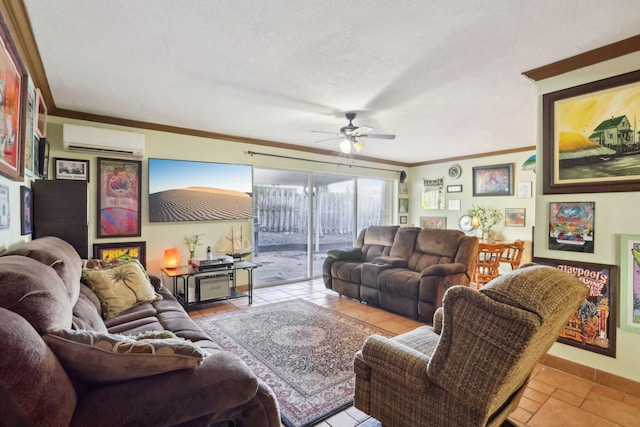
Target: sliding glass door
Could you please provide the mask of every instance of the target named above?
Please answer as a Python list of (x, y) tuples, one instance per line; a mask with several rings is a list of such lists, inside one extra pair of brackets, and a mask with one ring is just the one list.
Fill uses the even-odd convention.
[(262, 265), (255, 272), (255, 286), (264, 286), (321, 277), (323, 263), (328, 249), (352, 247), (359, 230), (370, 225), (391, 224), (393, 220), (393, 181), (332, 174), (324, 174), (254, 168), (254, 261)]

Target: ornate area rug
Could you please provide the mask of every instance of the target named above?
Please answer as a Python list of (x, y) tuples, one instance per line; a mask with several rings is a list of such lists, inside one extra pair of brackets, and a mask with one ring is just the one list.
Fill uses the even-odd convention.
[(238, 311), (194, 319), (221, 347), (238, 355), (245, 361), (255, 374), (268, 384), (275, 393), (280, 405), (282, 420), (287, 427), (300, 427), (313, 425), (352, 404), (355, 385), (355, 376), (353, 370), (353, 357), (367, 337), (375, 333), (389, 337), (393, 334), (336, 312), (302, 300), (292, 300)]

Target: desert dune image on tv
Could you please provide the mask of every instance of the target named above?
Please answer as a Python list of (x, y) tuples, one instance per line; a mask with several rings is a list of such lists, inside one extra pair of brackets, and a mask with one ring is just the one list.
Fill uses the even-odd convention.
[(252, 166), (206, 162), (149, 158), (149, 222), (203, 221), (248, 219), (252, 218)]

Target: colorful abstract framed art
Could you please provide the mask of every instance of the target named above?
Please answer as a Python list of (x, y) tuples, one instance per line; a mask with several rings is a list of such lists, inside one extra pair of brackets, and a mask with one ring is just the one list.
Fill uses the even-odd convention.
[(97, 212), (98, 218), (97, 237), (114, 237), (141, 236), (141, 161), (104, 158), (98, 158), (98, 205)]
[(617, 297), (618, 291), (618, 267), (614, 265), (599, 264), (533, 257), (533, 263), (548, 265), (574, 275), (588, 286), (590, 290), (589, 295), (562, 330), (558, 339), (559, 342), (586, 350), (612, 357), (616, 356)]
[(502, 165), (481, 166), (472, 168), (473, 180), (473, 196), (502, 196), (513, 195), (513, 164), (500, 164)]
[(5, 176), (15, 181), (22, 181), (24, 177), (24, 147), (26, 127), (24, 123), (26, 115), (27, 83), (27, 73), (22, 61), (14, 44), (4, 20), (0, 16), (0, 106), (0, 118), (2, 125), (0, 133), (0, 174)]
[(623, 234), (621, 237), (621, 269), (620, 320), (620, 328), (624, 330), (640, 333), (640, 235), (629, 235)]

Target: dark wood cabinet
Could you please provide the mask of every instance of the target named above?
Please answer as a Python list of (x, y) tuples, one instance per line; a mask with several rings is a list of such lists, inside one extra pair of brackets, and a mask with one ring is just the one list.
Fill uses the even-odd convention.
[(59, 180), (37, 180), (32, 183), (33, 197), (33, 237), (55, 236), (61, 238), (71, 244), (77, 251), (82, 258), (88, 258), (88, 185), (86, 181)]

